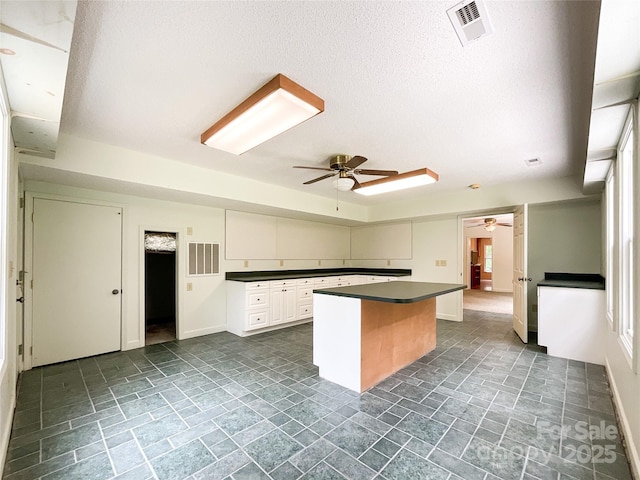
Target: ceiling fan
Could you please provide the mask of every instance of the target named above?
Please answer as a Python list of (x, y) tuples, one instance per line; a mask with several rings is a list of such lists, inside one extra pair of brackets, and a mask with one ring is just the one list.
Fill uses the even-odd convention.
[(337, 182), (337, 188), (342, 191), (360, 189), (360, 184), (354, 175), (360, 175), (392, 176), (398, 175), (398, 171), (392, 170), (359, 169), (358, 167), (368, 160), (362, 156), (336, 155), (329, 160), (329, 167), (295, 166), (292, 168), (300, 168), (332, 172), (302, 183), (308, 185), (338, 175)]
[(481, 222), (479, 218), (478, 221), (474, 223), (469, 222), (469, 223), (464, 222), (466, 227), (471, 227), (484, 226), (487, 231), (492, 231), (498, 226), (504, 226), (511, 227), (513, 226), (512, 222), (498, 222), (497, 218), (490, 217), (488, 218), (484, 218)]

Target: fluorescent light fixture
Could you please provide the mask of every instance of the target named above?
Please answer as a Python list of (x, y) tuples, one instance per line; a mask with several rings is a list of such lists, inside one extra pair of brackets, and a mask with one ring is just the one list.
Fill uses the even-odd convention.
[(324, 101), (314, 94), (283, 75), (280, 73), (203, 133), (201, 137), (201, 143), (211, 147), (239, 155), (303, 122), (308, 119), (324, 111)]
[(360, 194), (369, 196), (394, 191), (416, 187), (433, 183), (439, 180), (438, 174), (426, 168), (422, 168), (417, 170), (396, 175), (368, 182), (360, 183), (361, 186), (353, 191)]

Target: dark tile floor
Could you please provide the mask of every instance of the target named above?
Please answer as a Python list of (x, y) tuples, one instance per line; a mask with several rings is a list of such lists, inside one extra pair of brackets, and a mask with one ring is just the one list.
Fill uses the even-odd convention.
[(583, 479), (622, 480), (630, 478), (626, 458), (618, 435), (603, 367), (549, 357), (535, 348), (523, 346), (512, 331), (510, 317), (465, 310), (465, 323), (438, 321), (438, 346), (434, 351), (360, 396), (319, 378), (311, 361), (312, 326), (305, 325), (243, 339), (226, 333), (158, 345), (35, 369), (22, 375), (12, 435), (4, 473), (4, 479), (182, 479), (367, 480), (462, 479), (467, 480), (524, 479)]

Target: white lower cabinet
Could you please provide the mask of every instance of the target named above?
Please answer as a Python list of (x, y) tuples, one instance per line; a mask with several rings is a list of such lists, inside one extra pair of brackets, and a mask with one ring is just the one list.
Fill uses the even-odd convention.
[(279, 328), (293, 322), (311, 319), (313, 315), (313, 290), (318, 289), (397, 280), (397, 277), (366, 275), (346, 275), (252, 282), (227, 281), (227, 331), (240, 336), (245, 336), (270, 327)]
[(291, 322), (297, 320), (297, 301), (296, 280), (289, 280), (285, 281), (270, 281), (270, 302), (271, 308), (270, 325), (274, 325)]

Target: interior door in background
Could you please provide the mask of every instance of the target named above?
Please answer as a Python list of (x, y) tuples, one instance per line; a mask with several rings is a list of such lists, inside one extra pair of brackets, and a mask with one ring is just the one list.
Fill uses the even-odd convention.
[(524, 343), (528, 343), (527, 301), (527, 217), (528, 205), (517, 207), (514, 213), (513, 236), (514, 245), (513, 252), (514, 257), (513, 266), (513, 328)]
[(45, 365), (98, 354), (121, 350), (121, 208), (47, 199), (35, 198), (33, 221), (33, 303), (32, 326), (33, 366)]

